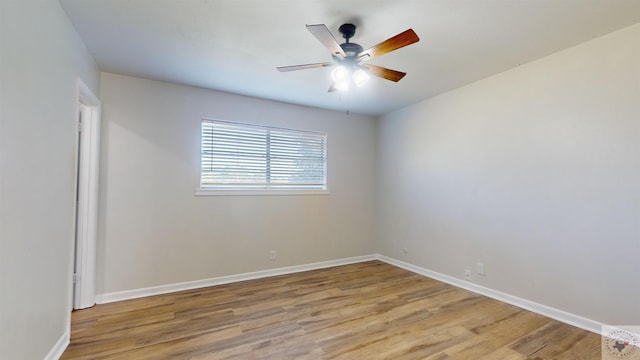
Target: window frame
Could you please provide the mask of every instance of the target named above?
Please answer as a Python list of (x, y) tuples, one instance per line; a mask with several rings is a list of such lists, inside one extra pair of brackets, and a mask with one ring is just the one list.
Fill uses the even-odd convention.
[[(304, 130), (240, 122), (214, 119), (202, 118), (200, 124), (200, 137), (199, 148), (200, 152), (199, 161), (199, 185), (195, 192), (195, 196), (244, 195), (254, 196), (265, 195), (326, 195), (330, 194), (328, 184), (328, 137), (326, 132)], [(252, 127), (256, 129), (261, 129), (300, 133), (315, 134), (323, 137), (324, 153), (324, 183), (322, 188), (307, 188), (295, 186), (288, 187), (282, 186), (260, 188), (249, 184), (246, 187), (241, 185), (235, 186), (202, 186), (203, 168), (203, 127), (205, 123), (218, 123), (230, 125), (235, 125), (239, 127)], [(265, 149), (268, 154), (270, 149)]]

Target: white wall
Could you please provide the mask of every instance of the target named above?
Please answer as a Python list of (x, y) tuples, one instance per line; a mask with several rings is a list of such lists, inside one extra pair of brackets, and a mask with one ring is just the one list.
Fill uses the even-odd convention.
[[(640, 324), (640, 289), (638, 277), (640, 273), (640, 26), (634, 26), (428, 100), (383, 117), (380, 124), (378, 188), (381, 230), (379, 249), (383, 254), (447, 275), (463, 278), (466, 266), (474, 270), (473, 281), (481, 285), (609, 324)], [(486, 264), (486, 277), (475, 275), (475, 264), (478, 260)]]
[(53, 0), (0, 1), (0, 359), (43, 359), (52, 348), (66, 336), (70, 320), (74, 209), (74, 201), (76, 94), (76, 80), (79, 75), (97, 95), (99, 86), (99, 74), (96, 65), (57, 1)]
[[(101, 294), (335, 259), (370, 254), (374, 244), (374, 191), (376, 122), (373, 118), (284, 104), (202, 89), (112, 74), (103, 73), (101, 80), (101, 99), (103, 106), (100, 227), (99, 232), (97, 293)], [(202, 117), (328, 132), (328, 171), (330, 195), (302, 196), (194, 196), (194, 190), (199, 186), (200, 126)], [(276, 249), (278, 256), (276, 261), (269, 261), (269, 249)]]

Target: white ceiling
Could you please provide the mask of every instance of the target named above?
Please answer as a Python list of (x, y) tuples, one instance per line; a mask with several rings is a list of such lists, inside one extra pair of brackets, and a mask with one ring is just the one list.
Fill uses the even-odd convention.
[[(75, 27), (103, 71), (155, 79), (309, 106), (376, 115), (391, 111), (534, 60), (605, 34), (640, 22), (640, 0), (270, 0), (59, 0)], [(344, 22), (352, 22), (358, 26), (353, 42), (361, 44), (365, 49), (409, 28), (413, 28), (420, 38), (420, 42), (372, 60), (372, 64), (407, 72), (407, 76), (397, 83), (375, 78), (363, 88), (353, 89), (348, 93), (327, 93), (331, 82), (329, 67), (284, 73), (275, 70), (280, 66), (330, 61), (329, 52), (305, 28), (305, 24), (326, 24), (337, 39), (342, 40), (336, 29)]]

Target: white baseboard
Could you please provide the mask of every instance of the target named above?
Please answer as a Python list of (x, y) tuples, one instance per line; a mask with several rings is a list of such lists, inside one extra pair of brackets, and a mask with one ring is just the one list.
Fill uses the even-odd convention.
[(378, 255), (366, 255), (321, 262), (287, 267), (266, 270), (220, 277), (199, 280), (144, 288), (124, 291), (101, 294), (96, 296), (96, 303), (101, 304), (150, 296), (194, 289), (243, 281), (263, 278), (325, 268), (374, 260), (378, 259)]
[(533, 312), (598, 334), (601, 334), (602, 323), (535, 302), (488, 288), (460, 279), (433, 271), (392, 258), (381, 255), (377, 255), (379, 260), (421, 275), (441, 281), (457, 287), (461, 288), (507, 303)]
[(379, 254), (374, 254), (287, 267), (193, 281), (103, 294), (96, 295), (96, 303), (101, 304), (175, 292), (256, 279), (307, 271), (374, 260), (379, 260), (415, 273), (504, 302), (571, 325), (599, 334), (601, 333), (602, 323), (522, 298), (498, 291), (411, 264)]
[(70, 343), (70, 329), (69, 326), (48, 353), (44, 358), (44, 360), (59, 360), (62, 355)]

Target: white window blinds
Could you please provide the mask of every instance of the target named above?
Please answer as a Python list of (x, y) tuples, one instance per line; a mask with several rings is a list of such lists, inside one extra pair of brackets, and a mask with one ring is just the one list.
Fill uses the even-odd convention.
[(201, 188), (218, 190), (227, 189), (313, 189), (326, 190), (326, 133), (305, 131), (213, 120), (202, 120), (201, 147)]

